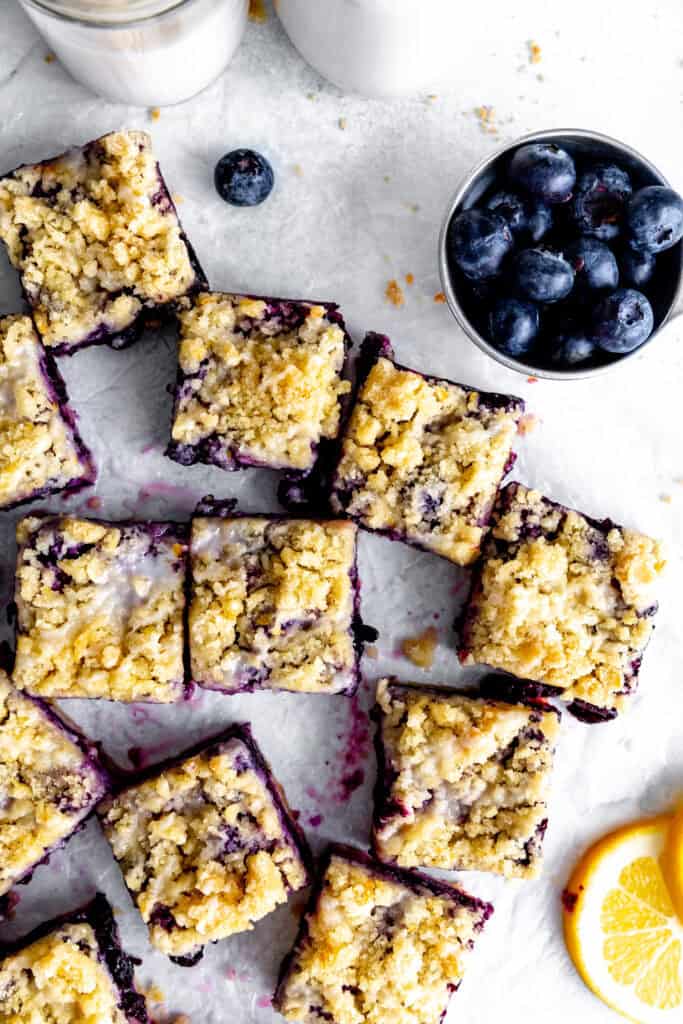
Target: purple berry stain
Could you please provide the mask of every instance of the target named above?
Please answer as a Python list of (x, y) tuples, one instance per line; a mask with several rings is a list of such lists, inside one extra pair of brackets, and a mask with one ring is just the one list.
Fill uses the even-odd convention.
[(340, 759), (344, 770), (335, 787), (334, 796), (335, 803), (345, 803), (355, 790), (363, 784), (365, 777), (365, 771), (362, 765), (368, 755), (370, 744), (370, 733), (369, 722), (366, 712), (362, 709), (357, 693), (349, 700), (350, 716), (350, 724), (347, 732), (339, 736), (343, 743)]

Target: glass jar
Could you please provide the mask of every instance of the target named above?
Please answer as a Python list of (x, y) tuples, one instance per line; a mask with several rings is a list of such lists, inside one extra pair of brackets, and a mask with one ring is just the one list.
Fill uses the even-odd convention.
[(312, 0), (276, 0), (275, 5), (286, 32), (305, 60), (321, 74), (345, 91), (357, 92), (370, 96), (405, 96), (431, 91), (451, 80), (457, 72), (457, 56), (453, 43), (461, 38), (463, 9), (455, 0)]
[(243, 36), (248, 12), (248, 0), (20, 0), (21, 4), (62, 63), (78, 81), (110, 100), (147, 106), (162, 106), (180, 102), (198, 93), (219, 75), (229, 63)]

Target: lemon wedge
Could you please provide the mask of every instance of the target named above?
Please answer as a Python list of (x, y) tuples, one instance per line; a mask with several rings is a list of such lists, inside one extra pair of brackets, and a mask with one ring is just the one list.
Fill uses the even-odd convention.
[[(606, 836), (590, 848), (576, 867), (563, 894), (565, 939), (570, 956), (586, 984), (608, 1006), (637, 1024), (674, 1024), (681, 1021), (683, 1012), (683, 924), (677, 914), (660, 861), (664, 860), (674, 819), (670, 814), (622, 827)], [(678, 866), (683, 846), (679, 846), (676, 852)], [(683, 843), (683, 821), (677, 842)]]
[(683, 922), (683, 804), (681, 804), (671, 820), (660, 861), (665, 881), (680, 922)]

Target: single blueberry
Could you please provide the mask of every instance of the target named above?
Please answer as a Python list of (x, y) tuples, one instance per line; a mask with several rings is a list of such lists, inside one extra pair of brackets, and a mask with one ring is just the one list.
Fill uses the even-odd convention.
[(450, 226), (448, 236), (448, 249), (451, 258), (465, 275), (474, 280), (479, 280), (494, 276), (499, 272), (504, 259), (513, 246), (512, 234), (504, 219), (496, 214), (479, 210), (471, 209), (462, 212), (455, 217)]
[(550, 203), (564, 202), (571, 198), (576, 179), (576, 172), (573, 159), (566, 151), (552, 143), (531, 143), (518, 148), (512, 157), (509, 167), (509, 177), (512, 182), (537, 197)]
[(497, 191), (486, 201), (486, 208), (502, 217), (506, 222), (514, 236), (525, 237), (535, 242), (540, 240), (551, 227), (553, 218), (551, 208), (545, 203), (533, 197), (521, 197), (513, 192), (505, 191)]
[(627, 206), (626, 223), (628, 242), (633, 249), (652, 254), (658, 253), (673, 247), (683, 236), (683, 198), (670, 188), (663, 186), (648, 186), (636, 192)]
[(617, 354), (624, 354), (633, 350), (643, 344), (651, 334), (654, 323), (653, 311), (648, 299), (639, 291), (627, 288), (619, 288), (610, 295), (601, 300), (593, 310), (590, 336), (599, 347), (606, 351)]
[(214, 181), (217, 192), (224, 201), (236, 206), (254, 206), (263, 202), (271, 193), (274, 183), (274, 174), (270, 164), (260, 153), (247, 149), (237, 149), (223, 156), (216, 165), (214, 173)]
[(575, 273), (575, 284), (580, 292), (599, 290), (605, 290), (610, 291), (616, 288), (619, 280), (619, 270), (616, 258), (610, 249), (602, 242), (590, 237), (584, 237), (577, 240), (567, 247), (564, 254), (566, 259), (571, 265)]
[(653, 254), (645, 252), (638, 252), (628, 247), (622, 251), (619, 260), (622, 278), (626, 284), (639, 288), (648, 283), (653, 277), (656, 266), (656, 258)]
[(537, 248), (521, 250), (516, 257), (514, 267), (514, 278), (518, 287), (525, 296), (536, 302), (553, 303), (565, 298), (571, 292), (574, 282), (574, 271), (568, 261), (560, 254), (544, 249)]
[(632, 193), (631, 180), (626, 172), (614, 164), (597, 164), (583, 172), (577, 180), (572, 208), (572, 218), (580, 233), (605, 241), (615, 238), (619, 233), (623, 224), (626, 205)]
[(586, 363), (593, 355), (595, 351), (595, 344), (582, 331), (573, 331), (557, 338), (553, 344), (551, 351), (551, 362), (560, 368), (567, 367), (572, 367)]
[(529, 352), (532, 347), (539, 330), (539, 313), (537, 307), (531, 303), (513, 298), (500, 298), (489, 314), (489, 330), (491, 343), (500, 351), (514, 358), (521, 356)]

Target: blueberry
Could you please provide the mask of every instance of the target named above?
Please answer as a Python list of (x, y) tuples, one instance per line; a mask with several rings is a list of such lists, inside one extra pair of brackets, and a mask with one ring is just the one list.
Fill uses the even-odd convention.
[(627, 173), (614, 164), (597, 164), (582, 173), (578, 178), (572, 208), (572, 218), (580, 233), (605, 241), (615, 238), (619, 233), (623, 223), (626, 205), (632, 193), (632, 185)]
[(259, 205), (270, 195), (274, 184), (274, 175), (270, 163), (257, 152), (247, 149), (237, 149), (223, 156), (217, 163), (214, 173), (214, 181), (216, 189), (221, 198), (232, 205), (245, 207)]
[(644, 252), (637, 252), (630, 248), (625, 248), (621, 254), (620, 259), (621, 274), (625, 283), (640, 288), (652, 279), (656, 266), (656, 257), (652, 254)]
[(673, 247), (683, 236), (683, 198), (671, 189), (663, 186), (648, 186), (636, 192), (629, 203), (626, 216), (627, 235), (630, 246), (635, 250), (652, 254), (658, 253)]
[(573, 367), (587, 362), (593, 355), (595, 351), (595, 344), (582, 331), (578, 330), (561, 335), (556, 339), (551, 350), (551, 362), (560, 367)]
[(553, 218), (551, 208), (545, 203), (533, 197), (521, 197), (512, 192), (504, 191), (498, 191), (491, 196), (486, 203), (486, 208), (502, 217), (506, 222), (514, 236), (526, 237), (535, 242), (540, 240), (551, 227)]
[(574, 272), (571, 265), (559, 254), (543, 248), (521, 250), (516, 257), (514, 267), (514, 277), (518, 287), (526, 297), (538, 302), (553, 303), (565, 298), (571, 291), (574, 283)]
[(539, 315), (537, 307), (531, 303), (513, 298), (501, 298), (496, 303), (489, 316), (489, 330), (491, 343), (503, 353), (516, 358), (526, 353), (531, 349), (539, 330)]
[(599, 302), (593, 311), (590, 335), (598, 346), (608, 352), (619, 354), (630, 352), (644, 343), (652, 332), (654, 321), (652, 308), (647, 298), (640, 292), (633, 289), (620, 288)]
[(515, 152), (509, 166), (509, 179), (536, 197), (551, 203), (565, 202), (570, 198), (576, 181), (576, 174), (574, 162), (568, 153), (553, 143), (533, 143), (521, 147)]
[(588, 237), (578, 239), (567, 247), (564, 254), (566, 259), (571, 265), (575, 273), (575, 284), (579, 291), (583, 293), (594, 290), (602, 290), (611, 291), (616, 288), (619, 280), (619, 271), (617, 261), (613, 253), (604, 243), (593, 238)]
[(504, 219), (497, 214), (471, 209), (459, 214), (451, 223), (448, 236), (448, 246), (450, 257), (466, 276), (474, 280), (480, 280), (496, 275), (500, 270), (503, 260), (513, 246), (512, 234)]

